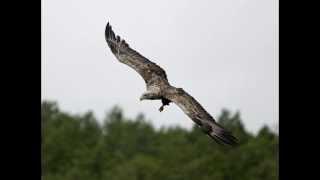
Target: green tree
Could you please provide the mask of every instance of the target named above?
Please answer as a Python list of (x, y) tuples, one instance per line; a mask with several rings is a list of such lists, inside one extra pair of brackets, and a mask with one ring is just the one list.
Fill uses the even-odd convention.
[(130, 180), (186, 180), (190, 179), (205, 180), (278, 180), (278, 148), (279, 144), (278, 137), (268, 126), (263, 126), (256, 135), (249, 133), (243, 125), (239, 112), (232, 113), (224, 108), (217, 121), (239, 138), (240, 143), (237, 147), (222, 146), (217, 144), (209, 137), (204, 134), (196, 125), (192, 129), (187, 130), (178, 126), (156, 129), (145, 118), (142, 113), (133, 119), (126, 118), (121, 108), (116, 106), (107, 113), (102, 124), (98, 123), (92, 112), (74, 115), (61, 111), (56, 102), (44, 101), (41, 106), (42, 128), (42, 156), (43, 175), (45, 180), (119, 180), (123, 179)]

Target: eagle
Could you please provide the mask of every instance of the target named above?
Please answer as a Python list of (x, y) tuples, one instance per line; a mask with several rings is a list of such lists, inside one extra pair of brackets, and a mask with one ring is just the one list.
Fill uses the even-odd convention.
[(185, 91), (184, 89), (175, 87), (170, 84), (166, 72), (158, 65), (151, 61), (129, 46), (127, 42), (118, 35), (115, 34), (111, 26), (108, 21), (105, 31), (105, 36), (108, 46), (119, 62), (120, 62), (129, 66), (142, 76), (146, 85), (146, 91), (141, 95), (140, 100), (161, 100), (162, 106), (158, 109), (161, 113), (165, 106), (169, 106), (172, 102), (182, 109), (183, 112), (201, 128), (201, 130), (218, 143), (221, 144), (234, 145), (238, 144), (238, 140), (232, 134), (219, 124), (215, 120), (201, 105), (201, 104)]

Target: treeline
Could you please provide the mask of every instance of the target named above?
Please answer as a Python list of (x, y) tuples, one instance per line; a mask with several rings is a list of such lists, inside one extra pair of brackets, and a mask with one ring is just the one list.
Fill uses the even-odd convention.
[(74, 115), (61, 111), (55, 102), (43, 101), (42, 106), (42, 172), (44, 180), (274, 180), (278, 179), (278, 149), (279, 145), (278, 136), (271, 131), (267, 126), (261, 128), (257, 135), (253, 135), (246, 131), (241, 121), (239, 113), (233, 114), (224, 109), (217, 120), (234, 133), (241, 143), (236, 147), (221, 146), (204, 134), (199, 128), (195, 127), (190, 130), (186, 130), (179, 127), (156, 129), (140, 114), (134, 119), (125, 118), (122, 111), (119, 107), (113, 108), (106, 116), (102, 124), (98, 123), (92, 112), (88, 112), (82, 115)]

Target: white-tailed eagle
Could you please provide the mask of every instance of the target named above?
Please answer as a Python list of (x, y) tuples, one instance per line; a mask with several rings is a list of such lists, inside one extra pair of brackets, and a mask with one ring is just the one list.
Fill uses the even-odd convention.
[(169, 103), (173, 102), (181, 108), (187, 116), (191, 118), (205, 133), (215, 140), (218, 144), (226, 144), (233, 145), (237, 144), (237, 139), (228, 131), (216, 122), (212, 116), (191, 96), (181, 88), (177, 88), (171, 85), (168, 81), (166, 73), (162, 68), (153, 62), (149, 60), (130, 47), (120, 36), (116, 36), (108, 22), (105, 31), (105, 37), (108, 45), (112, 52), (120, 62), (125, 64), (129, 66), (139, 73), (145, 81), (147, 91), (140, 96), (140, 100), (162, 100), (162, 105), (159, 110), (162, 111), (164, 106), (169, 104)]

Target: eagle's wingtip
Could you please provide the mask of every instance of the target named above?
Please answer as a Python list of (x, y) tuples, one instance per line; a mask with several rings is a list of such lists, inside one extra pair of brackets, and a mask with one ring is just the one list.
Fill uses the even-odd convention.
[(215, 140), (221, 142), (223, 144), (233, 146), (237, 146), (239, 144), (239, 140), (228, 131), (223, 128), (218, 126), (219, 128), (216, 127), (215, 130), (210, 132), (209, 135), (211, 137)]
[(110, 36), (111, 27), (109, 21), (108, 21), (106, 26), (105, 33), (106, 38), (107, 40)]

